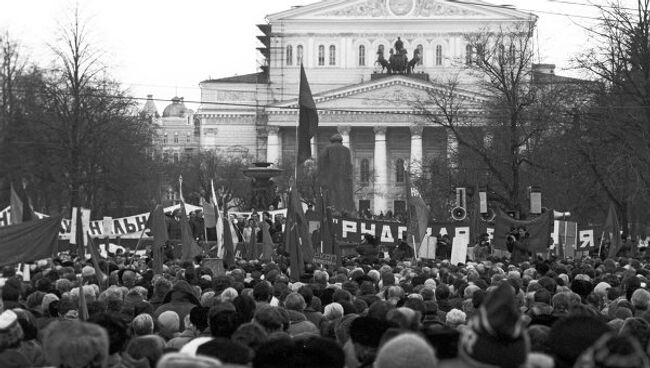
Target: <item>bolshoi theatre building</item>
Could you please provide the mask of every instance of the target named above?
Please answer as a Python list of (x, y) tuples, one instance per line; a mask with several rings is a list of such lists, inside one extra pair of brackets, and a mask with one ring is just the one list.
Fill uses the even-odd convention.
[[(258, 73), (207, 80), (200, 82), (202, 104), (194, 116), (200, 128), (199, 149), (217, 149), (229, 153), (247, 152), (257, 159), (278, 165), (295, 161), (296, 151), (297, 102), (301, 63), (305, 69), (319, 114), (318, 134), (312, 141), (313, 159), (329, 142), (329, 137), (338, 132), (343, 138), (343, 144), (350, 148), (353, 160), (355, 204), (358, 210), (368, 209), (372, 212), (399, 211), (405, 207), (404, 163), (420, 163), (428, 159), (440, 159), (452, 164), (457, 145), (453, 137), (444, 128), (427, 123), (414, 112), (414, 102), (441, 88), (451, 76), (457, 76), (462, 82), (458, 97), (479, 105), (485, 98), (472, 84), (472, 77), (462, 69), (471, 51), (465, 36), (491, 28), (504, 27), (536, 21), (536, 16), (510, 7), (498, 6), (478, 0), (464, 1), (429, 0), (326, 0), (266, 16), (267, 23), (259, 25), (259, 50), (264, 57), (264, 64)], [(376, 62), (381, 51), (387, 59), (399, 38), (410, 59), (417, 52), (421, 56), (410, 74), (389, 74)]]

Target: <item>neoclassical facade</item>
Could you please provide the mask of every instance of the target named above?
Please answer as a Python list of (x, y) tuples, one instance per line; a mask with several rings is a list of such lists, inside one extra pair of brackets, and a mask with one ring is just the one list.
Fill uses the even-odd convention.
[[(464, 72), (463, 66), (472, 53), (466, 40), (468, 34), (535, 21), (534, 15), (506, 7), (498, 7), (481, 1), (463, 2), (439, 0), (326, 0), (267, 16), (267, 23), (258, 26), (263, 35), (258, 36), (262, 46), (258, 48), (264, 57), (262, 72), (201, 82), (202, 103), (196, 115), (200, 123), (200, 148), (239, 152), (246, 151), (260, 160), (278, 164), (295, 161), (296, 149), (297, 99), (301, 64), (304, 65), (319, 113), (319, 130), (312, 142), (313, 159), (317, 160), (318, 153), (328, 142), (330, 136), (338, 132), (352, 152), (356, 206), (360, 210), (367, 208), (376, 213), (401, 210), (405, 207), (404, 164), (409, 163), (414, 167), (426, 159), (437, 158), (453, 164), (456, 145), (452, 135), (439, 126), (429, 124), (414, 112), (416, 101), (426, 101), (431, 93), (442, 90), (444, 83), (453, 77), (460, 81), (462, 87), (457, 90), (458, 97), (478, 106), (486, 98), (472, 87), (473, 77)], [(416, 48), (422, 56), (411, 75), (386, 75), (375, 61), (380, 50), (388, 57), (399, 36), (411, 59)]]

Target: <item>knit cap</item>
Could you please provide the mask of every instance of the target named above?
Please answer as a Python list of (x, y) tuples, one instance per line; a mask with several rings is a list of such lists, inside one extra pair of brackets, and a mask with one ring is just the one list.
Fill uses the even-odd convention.
[(574, 367), (577, 368), (637, 368), (648, 367), (650, 364), (647, 357), (638, 341), (634, 338), (625, 334), (617, 335), (613, 333), (607, 333), (601, 337), (578, 358)]
[(515, 305), (515, 290), (508, 282), (502, 282), (494, 289), (490, 291), (472, 319), (468, 324), (470, 328), (463, 329), (459, 346), (459, 355), (462, 360), (471, 366), (497, 366), (503, 368), (518, 368), (524, 364), (530, 348), (528, 337), (524, 330), (520, 314)]
[(437, 358), (434, 350), (424, 339), (417, 335), (412, 333), (404, 333), (390, 340), (381, 347), (376, 358), (375, 363), (375, 368), (394, 368), (392, 367), (407, 368), (433, 367), (437, 365)]
[(15, 312), (11, 310), (7, 310), (0, 314), (0, 351), (15, 347), (22, 341), (24, 334), (22, 329), (18, 321), (18, 317)]

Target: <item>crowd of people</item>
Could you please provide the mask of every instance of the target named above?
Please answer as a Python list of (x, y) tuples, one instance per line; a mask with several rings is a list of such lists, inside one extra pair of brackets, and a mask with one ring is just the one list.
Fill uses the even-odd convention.
[(376, 368), (463, 367), (649, 367), (650, 329), (650, 264), (647, 259), (622, 258), (530, 259), (515, 263), (488, 255), (483, 259), (455, 265), (443, 258), (421, 262), (402, 258), (354, 256), (346, 257), (341, 268), (307, 264), (303, 275), (292, 281), (289, 264), (278, 257), (268, 262), (241, 260), (219, 275), (198, 257), (192, 263), (168, 259), (161, 274), (153, 275), (151, 259), (128, 252), (112, 254), (99, 262), (99, 270), (88, 260), (67, 255), (31, 264), (29, 276), (16, 271), (16, 267), (5, 267), (0, 280), (2, 303), (0, 318), (0, 367), (150, 367), (249, 367), (258, 368), (319, 367)]

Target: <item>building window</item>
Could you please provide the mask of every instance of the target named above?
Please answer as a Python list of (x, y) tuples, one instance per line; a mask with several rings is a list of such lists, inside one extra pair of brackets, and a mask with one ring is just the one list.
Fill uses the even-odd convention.
[(163, 162), (168, 163), (169, 161), (169, 154), (166, 152), (164, 152), (163, 155)]
[(365, 66), (366, 64), (366, 50), (364, 45), (360, 45), (359, 48), (359, 58), (358, 60), (359, 66)]
[(336, 48), (334, 45), (330, 45), (329, 50), (329, 65), (332, 66), (336, 65)]
[(174, 132), (174, 143), (177, 144), (179, 143), (179, 139), (177, 131), (175, 134)]
[(385, 48), (383, 44), (380, 44), (378, 47), (378, 53), (382, 54), (383, 56)]
[(303, 47), (302, 45), (298, 45), (296, 49), (296, 65), (298, 65), (302, 64), (303, 60)]
[(191, 135), (192, 134), (188, 133), (186, 135), (186, 143), (191, 143)]
[(367, 159), (363, 159), (361, 160), (360, 171), (360, 181), (363, 183), (368, 183), (370, 178), (370, 171), (369, 160)]
[(168, 142), (168, 134), (166, 133), (164, 133), (163, 138), (163, 144), (167, 144)]
[(318, 65), (320, 66), (324, 66), (325, 64), (325, 49), (323, 45), (319, 45), (318, 48)]
[(437, 45), (436, 48), (436, 65), (440, 66), (441, 64), (442, 66), (442, 60), (443, 56), (442, 51), (442, 45)]
[(417, 65), (422, 65), (423, 63), (423, 59), (424, 55), (423, 50), (423, 45), (419, 44), (418, 46), (417, 44), (417, 51), (419, 52), (420, 58), (418, 62), (417, 61)]
[(396, 182), (399, 183), (404, 183), (405, 181), (405, 177), (404, 160), (402, 159), (397, 159), (396, 162), (395, 166), (396, 172)]
[(470, 65), (472, 64), (473, 54), (473, 48), (471, 45), (467, 45), (466, 48), (465, 63), (466, 65)]
[(174, 152), (174, 163), (178, 163), (180, 160), (180, 153), (178, 152)]
[(290, 66), (293, 65), (293, 47), (290, 45), (289, 44), (286, 48), (286, 65)]

